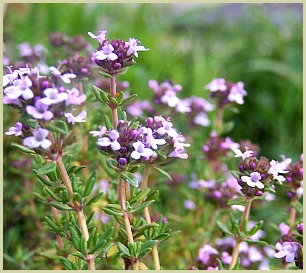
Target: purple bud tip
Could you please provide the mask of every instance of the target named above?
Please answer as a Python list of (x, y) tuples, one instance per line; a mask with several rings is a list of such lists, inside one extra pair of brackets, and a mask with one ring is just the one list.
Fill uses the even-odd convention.
[(286, 178), (287, 183), (288, 182), (292, 182), (292, 177), (288, 176)]
[(127, 159), (125, 158), (119, 158), (118, 163), (119, 163), (119, 167), (120, 165), (121, 167), (126, 166), (127, 162)]
[(257, 165), (253, 162), (250, 162), (249, 166), (251, 170), (255, 170), (256, 166)]
[(287, 196), (290, 198), (294, 197), (294, 193), (293, 192), (289, 192), (288, 191)]
[(116, 70), (121, 68), (121, 64), (117, 62), (113, 65), (114, 70), (115, 68)]
[(266, 175), (264, 174), (260, 174), (261, 178), (262, 179), (266, 179)]
[(42, 81), (41, 86), (42, 89), (45, 89), (49, 87), (50, 85), (50, 83), (49, 82), (45, 80), (46, 81)]
[(120, 152), (124, 154), (127, 153), (127, 147), (121, 147), (120, 150)]
[(239, 163), (238, 168), (241, 172), (244, 172), (245, 170), (244, 165), (240, 164)]
[(209, 147), (206, 145), (205, 144), (202, 148), (203, 152), (208, 152), (209, 151)]
[(55, 154), (57, 151), (56, 147), (52, 147), (51, 149), (51, 153)]
[(296, 226), (296, 230), (302, 235), (303, 235), (303, 223), (301, 223)]
[(262, 196), (263, 194), (263, 192), (259, 190), (259, 191), (256, 192), (256, 196)]
[(86, 68), (82, 68), (81, 71), (81, 73), (85, 74), (88, 73), (88, 69)]
[(129, 139), (132, 140), (134, 140), (138, 137), (139, 133), (137, 130), (132, 130), (129, 135)]
[(30, 128), (27, 124), (22, 124), (22, 129), (27, 130), (31, 129)]
[(146, 123), (148, 127), (153, 127), (154, 123), (154, 121), (152, 117), (148, 117), (150, 118), (147, 118)]
[(17, 161), (13, 161), (12, 164), (13, 167), (15, 168), (19, 167), (19, 162)]
[(271, 188), (274, 189), (276, 188), (275, 185), (272, 185)]
[(60, 93), (65, 92), (65, 88), (62, 86), (58, 88), (58, 90)]
[(163, 217), (162, 221), (163, 223), (167, 222), (167, 218), (165, 217)]

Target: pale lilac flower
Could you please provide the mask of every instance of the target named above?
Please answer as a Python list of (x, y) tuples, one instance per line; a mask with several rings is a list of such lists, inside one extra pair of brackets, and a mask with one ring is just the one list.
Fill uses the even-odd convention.
[(101, 137), (99, 138), (104, 137), (102, 136), (106, 133), (107, 129), (105, 126), (99, 126), (99, 129), (101, 130), (97, 131), (89, 131), (90, 134), (94, 137)]
[(18, 122), (15, 125), (15, 126), (9, 128), (8, 130), (9, 131), (4, 133), (7, 135), (11, 135), (20, 136), (22, 133), (22, 123)]
[(263, 259), (258, 268), (258, 270), (270, 270), (269, 261), (268, 259)]
[[(86, 122), (85, 118), (86, 118), (87, 113), (86, 111), (82, 111), (79, 115), (75, 116), (72, 115), (72, 113), (65, 113), (65, 117), (67, 118), (68, 123), (72, 123), (73, 125), (77, 122)], [(75, 110), (74, 108), (73, 110)]]
[(243, 153), (238, 149), (233, 149), (233, 150), (235, 153), (236, 154), (235, 157), (242, 157), (243, 160), (250, 157), (255, 153), (247, 147), (245, 147), (246, 151)]
[(226, 149), (230, 149), (232, 150), (239, 149), (240, 145), (239, 144), (234, 142), (230, 137), (226, 137), (224, 142), (221, 143), (221, 148)]
[(7, 96), (4, 96), (3, 99), (3, 104), (14, 104), (21, 107), (22, 105), (19, 99), (18, 98), (16, 99), (11, 99)]
[(114, 49), (112, 45), (110, 44), (106, 44), (103, 48), (102, 46), (102, 50), (96, 52), (93, 56), (98, 60), (103, 60), (107, 59), (111, 61), (113, 61), (117, 59), (118, 57), (114, 52), (113, 54)]
[(127, 47), (128, 45), (129, 47), (127, 51), (127, 54), (128, 56), (134, 54), (138, 59), (138, 52), (136, 51), (146, 51), (150, 49), (147, 49), (143, 46), (139, 46), (137, 45), (139, 41), (133, 38), (130, 38), (128, 42), (125, 42), (125, 46)]
[(184, 207), (189, 210), (193, 210), (192, 211), (196, 210), (196, 206), (194, 202), (192, 200), (188, 199), (189, 200), (185, 200), (184, 203)]
[(270, 167), (268, 173), (272, 174), (274, 179), (276, 180), (281, 184), (286, 180), (284, 176), (279, 174), (286, 173), (289, 171), (286, 171), (283, 169), (284, 165), (283, 165), (278, 162), (274, 160), (273, 160), (271, 161), (270, 162)]
[(109, 137), (103, 137), (98, 139), (98, 145), (104, 147), (111, 146), (111, 149), (114, 151), (118, 150), (122, 147), (121, 146), (117, 140), (119, 137), (119, 133), (115, 130), (111, 130), (109, 133)]
[(190, 145), (191, 144), (184, 143), (178, 142), (180, 141), (175, 141), (174, 144), (174, 149), (175, 147), (174, 151), (173, 151), (167, 156), (171, 157), (175, 157), (183, 159), (187, 159), (188, 158), (188, 154), (187, 153), (183, 153), (184, 151), (184, 147), (189, 147)]
[(30, 99), (34, 97), (34, 95), (32, 91), (29, 87), (33, 86), (31, 80), (27, 77), (23, 77), (23, 78), (15, 80), (14, 79), (13, 86), (10, 86), (4, 89), (4, 93), (11, 99), (16, 99), (20, 97), (21, 96), (26, 100)]
[(36, 119), (42, 119), (47, 120), (47, 121), (52, 119), (54, 115), (53, 114), (51, 111), (48, 111), (48, 105), (45, 104), (40, 101), (42, 100), (38, 100), (35, 102), (35, 106), (30, 105), (26, 106), (26, 109), (27, 113)]
[(193, 122), (198, 125), (205, 126), (209, 126), (210, 124), (210, 120), (208, 118), (206, 113), (202, 112), (199, 113), (199, 114), (194, 117)]
[(102, 44), (105, 39), (106, 39), (105, 36), (107, 32), (106, 30), (102, 30), (104, 31), (99, 31), (99, 35), (97, 36), (90, 32), (88, 32), (88, 35), (92, 38), (96, 39), (99, 43), (100, 44)]
[(131, 153), (131, 157), (134, 159), (138, 160), (141, 156), (145, 157), (149, 157), (153, 155), (153, 151), (151, 149), (147, 148), (145, 148), (145, 146), (142, 142), (138, 140), (137, 142), (133, 143), (133, 146), (135, 150)]
[(274, 201), (276, 197), (275, 194), (271, 193), (268, 193), (265, 198), (265, 200), (267, 200), (269, 202), (273, 201), (273, 199)]
[(167, 121), (163, 119), (162, 124), (164, 126), (157, 129), (157, 133), (161, 135), (162, 136), (166, 134), (167, 133), (170, 137), (175, 138), (177, 138), (178, 134), (173, 127), (173, 124), (169, 121)]
[(198, 258), (203, 264), (205, 264), (209, 261), (210, 257), (210, 255), (218, 255), (218, 251), (214, 248), (209, 245), (205, 244), (203, 248), (200, 248)]
[(250, 178), (249, 176), (242, 176), (241, 179), (242, 181), (247, 183), (249, 187), (256, 187), (260, 189), (263, 189), (264, 187), (264, 185), (261, 181), (260, 183), (261, 177), (261, 176), (259, 172), (253, 172), (250, 174)]
[(49, 69), (54, 76), (60, 78), (63, 82), (67, 84), (71, 83), (71, 82), (70, 78), (71, 79), (76, 77), (76, 75), (72, 73), (66, 73), (62, 74), (58, 69), (52, 66), (50, 67), (49, 68)]
[(106, 224), (108, 222), (110, 222), (108, 221), (112, 218), (108, 215), (106, 214), (104, 214), (101, 216), (101, 220), (103, 224)]
[(33, 131), (33, 136), (25, 138), (23, 141), (23, 145), (27, 146), (31, 148), (36, 148), (41, 147), (44, 149), (46, 149), (50, 147), (51, 145), (52, 144), (50, 140), (46, 138), (48, 136), (49, 132), (48, 130), (40, 128), (38, 128)]
[(211, 179), (207, 181), (203, 180), (198, 180), (198, 184), (199, 188), (204, 188), (213, 189), (215, 186), (215, 180)]
[(288, 170), (291, 163), (292, 163), (292, 159), (290, 158), (286, 158), (285, 155), (281, 155), (280, 157), (281, 157), (283, 161), (278, 164), (280, 164), (282, 169), (284, 170)]
[(225, 79), (221, 78), (217, 78), (215, 79), (207, 85), (206, 84), (205, 88), (212, 92), (221, 91), (225, 91), (227, 88)]
[(155, 136), (153, 136), (151, 128), (148, 128), (146, 138), (146, 142), (145, 144), (150, 146), (151, 147), (155, 150), (158, 148), (157, 145), (162, 145), (166, 143), (165, 139), (158, 139), (153, 137)]
[(176, 106), (179, 102), (179, 98), (177, 96), (175, 91), (171, 90), (167, 90), (164, 95), (160, 99), (163, 104), (167, 104), (170, 107), (176, 107)]
[(285, 256), (285, 260), (288, 264), (289, 263), (294, 261), (298, 250), (300, 245), (296, 242), (285, 242), (282, 244), (278, 242), (276, 245), (276, 250), (278, 250), (278, 252), (274, 254), (274, 257), (277, 258), (284, 258)]
[(222, 252), (222, 254), (221, 261), (226, 264), (230, 264), (232, 260), (232, 256), (228, 253), (226, 252)]
[(65, 101), (66, 105), (66, 106), (71, 105), (79, 105), (83, 103), (86, 99), (86, 95), (85, 94), (79, 95), (79, 90), (75, 88), (73, 88), (70, 90), (67, 89), (66, 91), (68, 94), (68, 99)]
[(248, 252), (248, 256), (249, 260), (253, 263), (260, 261), (262, 261), (262, 260), (264, 257), (262, 253), (262, 252), (259, 251), (256, 247), (252, 246), (250, 246)]
[(54, 88), (48, 88), (44, 90), (44, 95), (47, 96), (43, 98), (42, 97), (41, 102), (47, 105), (55, 104), (59, 103), (68, 99), (68, 94), (65, 92), (59, 93), (58, 89)]
[(278, 226), (281, 233), (281, 237), (282, 236), (288, 235), (290, 231), (290, 227), (286, 224), (283, 222), (278, 225), (280, 226)]
[(228, 100), (232, 102), (235, 102), (239, 104), (243, 104), (244, 102), (243, 97), (247, 95), (247, 93), (244, 89), (244, 84), (241, 82), (236, 83), (238, 84), (233, 85), (228, 96)]
[(188, 113), (192, 111), (192, 110), (188, 104), (184, 101), (180, 99), (177, 101), (176, 108), (175, 106), (176, 111), (180, 112), (181, 113)]
[(149, 86), (151, 90), (152, 88), (153, 93), (155, 93), (155, 94), (159, 92), (159, 85), (157, 81), (155, 80), (149, 80), (148, 82), (148, 86)]
[(19, 51), (20, 58), (21, 57), (31, 56), (33, 52), (33, 51), (30, 45), (28, 44), (30, 43), (25, 42), (20, 44), (17, 47), (17, 48)]

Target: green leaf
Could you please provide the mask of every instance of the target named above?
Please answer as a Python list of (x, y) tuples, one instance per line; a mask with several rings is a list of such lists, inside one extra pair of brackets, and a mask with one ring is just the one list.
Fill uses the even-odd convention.
[(228, 206), (234, 205), (238, 205), (245, 206), (247, 205), (247, 201), (246, 199), (242, 197), (237, 197), (239, 198), (234, 198), (229, 200), (227, 203)]
[(233, 176), (237, 179), (240, 178), (240, 172), (232, 170), (233, 171), (230, 171)]
[(266, 186), (264, 189), (265, 192), (275, 193), (274, 194), (277, 192), (269, 186)]
[(228, 229), (222, 222), (218, 221), (217, 222), (216, 221), (217, 225), (221, 231), (222, 233), (232, 236), (234, 236), (234, 234), (228, 230)]
[(38, 169), (36, 174), (38, 175), (42, 175), (52, 172), (56, 171), (56, 163), (54, 162), (49, 162), (42, 167)]
[(12, 142), (11, 145), (11, 146), (16, 148), (20, 150), (25, 153), (31, 154), (35, 154), (36, 153), (32, 150), (22, 145), (20, 145), (16, 143)]
[(247, 242), (249, 244), (254, 244), (260, 246), (266, 246), (269, 244), (267, 242), (263, 241), (257, 241), (249, 240), (245, 240), (245, 242)]
[(24, 123), (31, 127), (32, 128), (37, 128), (38, 124), (38, 121), (34, 119), (25, 112), (27, 111), (24, 111), (24, 112), (21, 116), (19, 120), (19, 122)]
[(101, 71), (98, 73), (106, 78), (112, 78), (113, 76), (105, 72)]
[(240, 264), (240, 257), (238, 257), (237, 262), (233, 268), (233, 270), (239, 270)]
[(164, 159), (167, 159), (167, 156), (165, 152), (159, 150), (155, 150), (155, 151), (158, 155)]
[(86, 257), (85, 255), (79, 252), (72, 252), (71, 254), (80, 258), (84, 260)]
[(143, 202), (142, 204), (138, 206), (133, 208), (133, 209), (128, 212), (130, 213), (134, 213), (142, 211), (152, 203), (156, 201), (152, 200), (151, 200), (149, 201)]
[(46, 129), (50, 130), (50, 131), (66, 135), (66, 134), (70, 133), (69, 132), (66, 122), (65, 122), (61, 120), (56, 120), (56, 122), (55, 120), (51, 126), (51, 124), (46, 126)]
[(101, 89), (96, 86), (93, 86), (93, 88), (94, 94), (98, 101), (99, 101), (103, 103), (107, 103), (109, 102), (109, 98), (107, 93)]
[(122, 91), (120, 91), (119, 96), (117, 98), (118, 103), (120, 104), (122, 101), (124, 96), (124, 92)]
[(53, 202), (49, 202), (49, 204), (59, 210), (72, 210), (72, 208), (68, 207), (70, 206), (60, 204), (60, 203)]
[(239, 236), (240, 238), (244, 239), (245, 238), (245, 234), (242, 232), (241, 231), (237, 223), (235, 221), (233, 228), (233, 232)]
[(131, 102), (137, 97), (137, 94), (134, 94), (125, 99), (120, 103), (120, 106), (122, 106)]
[(88, 252), (88, 254), (92, 254), (94, 253), (104, 246), (106, 242), (106, 240), (105, 240), (101, 238), (100, 238), (99, 242)]
[(129, 122), (129, 126), (127, 127), (132, 128), (133, 128), (133, 127), (135, 124), (137, 120), (137, 117), (135, 117)]
[(34, 192), (31, 194), (40, 201), (45, 202), (46, 201), (46, 197), (42, 196), (40, 193)]
[(96, 233), (97, 227), (94, 227), (89, 233), (89, 238), (87, 242), (88, 247), (90, 247), (92, 243)]
[(69, 270), (73, 270), (73, 268), (70, 261), (66, 258), (61, 256), (59, 257), (58, 258), (64, 267), (65, 269)]
[(249, 238), (250, 237), (256, 234), (259, 229), (260, 231), (261, 226), (262, 228), (263, 222), (262, 220), (260, 221), (254, 226), (253, 227), (252, 229), (246, 232), (246, 234)]
[(172, 177), (165, 171), (157, 167), (154, 167), (155, 171), (156, 170), (167, 178), (172, 181)]
[(90, 177), (86, 183), (85, 187), (83, 191), (83, 197), (85, 197), (91, 194), (92, 191), (96, 182), (97, 175), (97, 171), (95, 170)]
[(103, 115), (104, 117), (105, 125), (109, 131), (110, 130), (113, 129), (113, 125), (112, 124), (107, 116), (108, 115)]
[(121, 216), (122, 213), (121, 212), (117, 212), (112, 209), (110, 209), (106, 207), (107, 208), (102, 208), (102, 210), (106, 213), (110, 215), (117, 216)]
[(34, 174), (37, 176), (42, 183), (48, 186), (55, 186), (55, 183), (53, 183), (50, 181), (46, 179), (42, 176), (37, 174), (37, 170), (33, 169)]
[(157, 201), (159, 196), (159, 192), (160, 191), (156, 190), (155, 191), (151, 193), (147, 196), (146, 201), (148, 201), (152, 200)]
[(141, 233), (142, 232), (145, 230), (156, 227), (160, 226), (156, 223), (154, 222), (147, 224), (141, 226), (134, 230), (136, 230), (136, 231)]
[(120, 256), (125, 257), (130, 257), (131, 255), (129, 249), (121, 243), (119, 242), (117, 242), (117, 247), (120, 253)]
[(124, 173), (120, 173), (120, 177), (130, 184), (131, 185), (135, 187), (138, 187), (138, 180), (132, 173), (126, 172)]
[(86, 206), (87, 206), (98, 201), (103, 195), (103, 192), (101, 192), (95, 195), (90, 199), (88, 200), (90, 201), (86, 202)]
[(83, 203), (83, 199), (81, 195), (77, 192), (74, 192), (73, 197), (74, 200), (82, 204)]
[(76, 153), (82, 146), (82, 142), (77, 142), (79, 143), (74, 143), (66, 147), (65, 148), (63, 154), (64, 155), (70, 155)]
[(71, 239), (72, 243), (76, 250), (77, 249), (79, 251), (81, 251), (80, 244), (80, 239), (75, 229), (71, 226), (70, 225), (69, 229), (71, 237)]
[(218, 270), (223, 270), (223, 268), (221, 260), (218, 258), (216, 258), (218, 265)]
[(151, 191), (149, 190), (151, 189), (147, 188), (143, 190), (141, 190), (138, 192), (137, 192), (136, 196), (135, 194), (131, 196), (130, 200), (129, 198), (129, 203), (132, 204), (136, 202), (142, 201), (148, 194)]
[(57, 233), (61, 233), (62, 231), (53, 221), (46, 216), (45, 215), (45, 220), (51, 229), (53, 231)]
[(58, 202), (62, 202), (62, 199), (56, 195), (54, 195), (56, 194), (49, 189), (50, 188), (44, 187), (44, 191), (48, 194), (49, 194), (50, 197), (54, 199), (54, 200)]

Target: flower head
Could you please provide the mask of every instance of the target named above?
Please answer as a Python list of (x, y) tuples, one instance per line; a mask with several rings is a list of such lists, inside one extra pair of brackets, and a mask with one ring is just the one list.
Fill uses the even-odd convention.
[(289, 263), (294, 261), (297, 254), (297, 252), (300, 246), (299, 243), (295, 242), (284, 242), (283, 244), (279, 243), (276, 244), (276, 250), (278, 250), (278, 252), (274, 254), (274, 257), (277, 258), (285, 258), (285, 260), (288, 264)]
[(15, 126), (9, 128), (8, 132), (5, 132), (6, 135), (11, 135), (20, 136), (22, 133), (22, 123), (18, 122), (15, 125)]
[(131, 153), (131, 156), (132, 158), (137, 160), (138, 159), (142, 156), (143, 157), (149, 157), (153, 155), (153, 150), (149, 149), (150, 148), (145, 148), (145, 145), (140, 141), (136, 141), (138, 142), (133, 143), (133, 146), (135, 150)]
[(264, 185), (261, 181), (260, 183), (261, 177), (260, 173), (256, 172), (254, 172), (250, 174), (250, 178), (249, 176), (242, 176), (241, 179), (242, 181), (247, 183), (248, 185), (249, 186), (254, 188), (255, 187), (260, 188), (258, 189), (263, 189), (264, 187)]
[(65, 92), (60, 93), (58, 89), (54, 88), (48, 88), (44, 90), (44, 95), (47, 96), (43, 98), (42, 97), (41, 102), (46, 105), (50, 105), (59, 103), (68, 99), (68, 94)]
[[(86, 122), (85, 118), (86, 118), (87, 113), (86, 111), (82, 111), (79, 115), (75, 116), (72, 115), (72, 113), (65, 113), (65, 117), (67, 118), (68, 123), (72, 123), (73, 125), (77, 122)], [(73, 110), (75, 110), (74, 108)]]
[(35, 103), (35, 106), (30, 105), (26, 106), (26, 109), (27, 113), (36, 119), (42, 119), (47, 120), (47, 121), (52, 119), (54, 115), (53, 114), (50, 110), (49, 112), (48, 109), (49, 106), (41, 102), (41, 100), (37, 100)]
[(23, 145), (27, 146), (31, 148), (36, 148), (41, 147), (44, 149), (46, 149), (50, 147), (52, 143), (51, 142), (47, 137), (49, 133), (49, 131), (45, 129), (39, 128), (38, 128), (33, 131), (33, 136), (25, 138), (23, 141)]

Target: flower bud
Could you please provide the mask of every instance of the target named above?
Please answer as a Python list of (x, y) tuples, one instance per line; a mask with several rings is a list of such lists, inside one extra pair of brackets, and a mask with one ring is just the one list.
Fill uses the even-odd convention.
[(259, 190), (259, 191), (256, 192), (256, 196), (262, 196), (263, 194), (263, 192)]
[(303, 235), (303, 223), (301, 223), (296, 226), (296, 230), (302, 235)]
[(255, 170), (256, 168), (256, 163), (255, 162), (251, 162), (250, 161), (249, 166), (251, 170)]
[(119, 158), (118, 163), (119, 167), (122, 168), (126, 167), (127, 163), (127, 159), (125, 158), (121, 158), (123, 157)]

